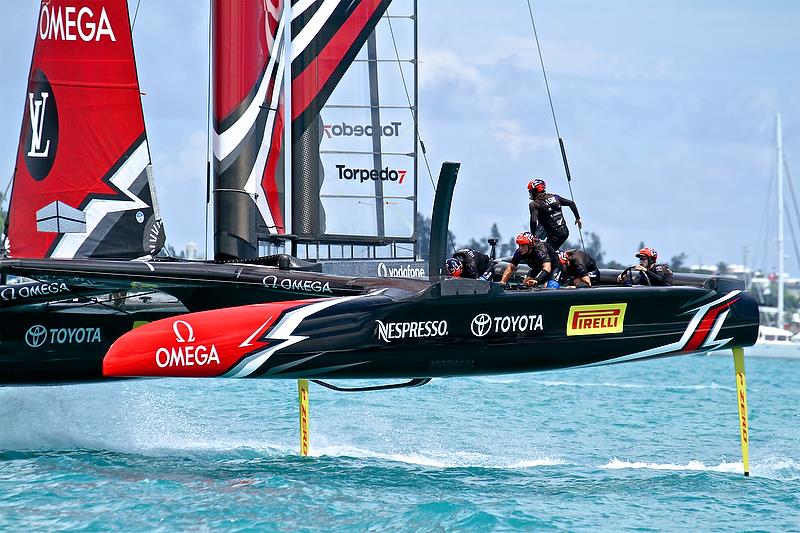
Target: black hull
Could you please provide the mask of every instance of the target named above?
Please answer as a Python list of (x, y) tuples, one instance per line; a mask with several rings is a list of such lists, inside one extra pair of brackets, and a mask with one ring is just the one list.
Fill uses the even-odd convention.
[[(218, 377), (309, 378), (405, 378), (530, 372), (707, 351), (717, 344), (726, 348), (752, 345), (757, 337), (758, 315), (756, 304), (735, 280), (694, 277), (692, 286), (661, 288), (611, 286), (577, 290), (504, 290), (497, 284), (450, 279), (434, 286), (424, 281), (384, 278), (351, 278), (304, 271), (290, 271), (258, 265), (172, 262), (142, 263), (137, 262), (0, 260), (0, 271), (67, 283), (72, 299), (65, 301), (63, 293), (49, 302), (19, 302), (3, 307), (0, 328), (0, 384), (45, 384), (93, 381), (149, 374), (103, 375), (103, 364), (113, 343), (136, 334), (135, 327), (164, 319), (173, 344), (172, 324), (177, 317), (192, 322), (208, 314), (212, 324), (241, 312), (259, 317), (265, 313), (275, 313), (274, 305), (284, 314), (309, 306), (307, 299), (337, 300), (327, 308), (303, 318), (292, 335), (305, 337), (304, 341), (274, 350), (257, 369), (242, 376), (220, 371)], [(578, 306), (626, 305), (621, 331), (601, 333), (568, 332), (569, 313)], [(391, 338), (406, 324), (440, 323), (446, 321), (446, 331), (425, 337), (417, 330), (402, 338)], [(473, 321), (482, 313), (490, 318), (492, 331), (473, 331)], [(122, 294), (124, 299), (116, 303), (93, 300), (91, 295), (106, 292)], [(707, 311), (715, 315), (702, 339), (697, 332)], [(170, 294), (174, 299), (158, 303), (150, 294)], [(218, 333), (211, 327), (208, 343)]]

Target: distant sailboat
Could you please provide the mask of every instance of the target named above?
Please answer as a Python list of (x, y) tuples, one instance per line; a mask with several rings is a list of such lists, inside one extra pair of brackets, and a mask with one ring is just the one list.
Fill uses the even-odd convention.
[(759, 326), (759, 334), (755, 345), (745, 349), (745, 357), (760, 357), (800, 359), (800, 343), (793, 341), (794, 333), (785, 329), (785, 269), (784, 224), (785, 220), (784, 211), (784, 163), (781, 115), (779, 113), (776, 117), (776, 147), (777, 169), (777, 198), (778, 232), (777, 240), (778, 262), (777, 283), (778, 287), (776, 317), (775, 327), (763, 325)]

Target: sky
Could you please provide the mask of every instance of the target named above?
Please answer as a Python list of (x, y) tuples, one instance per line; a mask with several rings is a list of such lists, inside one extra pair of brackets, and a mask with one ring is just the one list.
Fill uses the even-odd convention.
[[(690, 264), (742, 263), (746, 246), (749, 264), (769, 270), (776, 266), (775, 236), (762, 230), (776, 227), (773, 199), (766, 216), (769, 185), (775, 174), (775, 114), (782, 113), (784, 149), (790, 170), (800, 177), (800, 3), (792, 1), (537, 1), (532, 3), (560, 134), (566, 143), (575, 197), (586, 231), (599, 234), (608, 259), (632, 264), (640, 241), (657, 249), (662, 259), (686, 252)], [(450, 226), (460, 244), (486, 235), (495, 221), (506, 239), (528, 227), (527, 181), (543, 176), (550, 191), (567, 197), (569, 193), (525, 0), (432, 0), (419, 2), (420, 130), (435, 177), (442, 161), (461, 161)], [(206, 162), (207, 4), (198, 0), (141, 0), (133, 34), (158, 196), (169, 242), (180, 250), (188, 240), (205, 247), (205, 168)], [(13, 170), (39, 2), (34, 0), (3, 1), (0, 43), (0, 185), (4, 190)], [(434, 192), (426, 173), (420, 172), (419, 210), (429, 217)], [(787, 272), (800, 274), (787, 229)], [(578, 236), (570, 213), (571, 239)], [(138, 0), (129, 0), (132, 13)]]

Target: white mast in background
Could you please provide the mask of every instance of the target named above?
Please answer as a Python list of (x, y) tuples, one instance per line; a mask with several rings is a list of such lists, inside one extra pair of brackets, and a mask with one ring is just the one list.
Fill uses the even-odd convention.
[(781, 115), (777, 113), (776, 120), (777, 154), (778, 182), (777, 186), (778, 196), (778, 295), (778, 321), (777, 326), (783, 329), (785, 324), (784, 315), (784, 223), (783, 174), (783, 153), (782, 144)]

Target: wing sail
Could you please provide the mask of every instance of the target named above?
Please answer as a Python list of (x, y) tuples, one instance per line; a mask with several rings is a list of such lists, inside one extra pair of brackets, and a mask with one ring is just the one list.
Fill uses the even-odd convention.
[(214, 125), (215, 256), (220, 259), (231, 258), (252, 258), (258, 255), (257, 242), (272, 234), (285, 232), (284, 169), (283, 158), (284, 142), (284, 83), (283, 18), (284, 2), (280, 0), (245, 0), (238, 2), (214, 0), (212, 18), (214, 41)]

